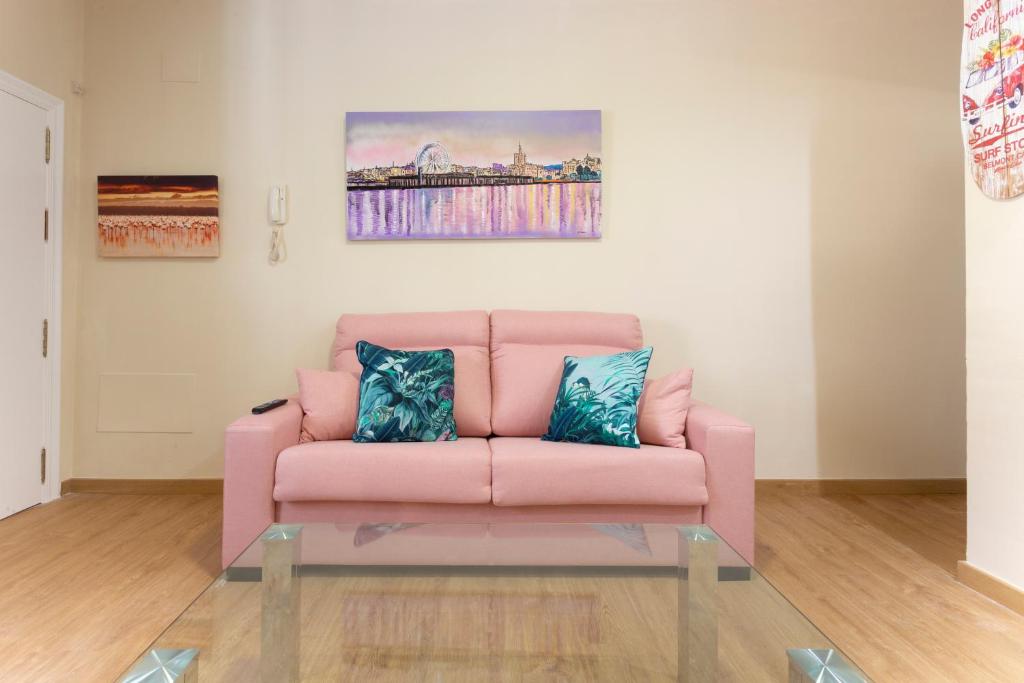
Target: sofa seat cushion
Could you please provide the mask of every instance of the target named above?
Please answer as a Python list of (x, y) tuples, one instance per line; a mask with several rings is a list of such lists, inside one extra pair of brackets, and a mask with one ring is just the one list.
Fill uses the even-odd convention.
[(286, 449), (277, 457), (274, 500), (280, 502), (313, 501), (364, 501), (426, 503), (488, 503), (491, 496), (491, 476), (490, 453), (487, 440), (480, 438), (461, 438), (454, 442), (355, 443), (351, 441), (328, 441), (300, 444)]
[(536, 438), (498, 437), (490, 439), (492, 455), (492, 499), (496, 506), (570, 505), (587, 504), (678, 505), (692, 506), (707, 504), (708, 498), (705, 483), (705, 463), (700, 453), (680, 448), (645, 445), (632, 449), (611, 446), (541, 441)]

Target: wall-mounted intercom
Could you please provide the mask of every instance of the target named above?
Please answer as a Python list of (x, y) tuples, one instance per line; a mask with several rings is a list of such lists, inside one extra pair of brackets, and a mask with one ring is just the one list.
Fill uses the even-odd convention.
[(287, 252), (283, 234), (283, 227), (288, 221), (288, 189), (286, 185), (275, 185), (270, 188), (268, 199), (268, 220), (273, 226), (269, 258), (270, 264), (276, 264), (286, 260)]
[(277, 225), (283, 225), (287, 223), (288, 217), (288, 191), (287, 186), (281, 185), (275, 185), (270, 188), (268, 203), (268, 218), (271, 223)]

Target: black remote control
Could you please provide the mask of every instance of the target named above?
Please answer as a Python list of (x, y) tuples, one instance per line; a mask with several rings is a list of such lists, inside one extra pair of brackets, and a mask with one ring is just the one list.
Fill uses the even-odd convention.
[(279, 407), (287, 403), (287, 399), (275, 399), (256, 406), (252, 408), (252, 414), (261, 414)]

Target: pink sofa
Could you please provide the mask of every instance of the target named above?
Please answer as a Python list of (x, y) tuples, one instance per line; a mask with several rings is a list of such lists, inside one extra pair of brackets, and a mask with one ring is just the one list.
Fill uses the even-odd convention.
[(636, 449), (540, 441), (547, 426), (565, 355), (605, 355), (642, 347), (642, 330), (637, 316), (617, 314), (507, 311), (340, 316), (333, 351), (334, 369), (361, 371), (353, 349), (359, 339), (406, 350), (452, 348), (456, 359), (455, 415), (459, 438), (454, 442), (358, 444), (350, 440), (298, 443), (303, 412), (296, 399), (266, 414), (244, 416), (226, 428), (222, 562), (226, 566), (272, 522), (368, 522), (539, 521), (708, 523), (750, 563), (754, 554), (754, 432), (752, 426), (713, 408), (695, 402), (688, 411), (685, 428), (688, 449), (646, 445)]

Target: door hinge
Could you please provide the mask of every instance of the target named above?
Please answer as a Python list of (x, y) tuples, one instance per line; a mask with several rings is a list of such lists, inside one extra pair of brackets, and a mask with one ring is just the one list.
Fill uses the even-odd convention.
[(44, 209), (44, 241), (48, 241), (48, 237), (49, 231), (48, 232), (49, 220), (49, 214), (48, 209)]
[(41, 478), (41, 483), (46, 483), (46, 449), (42, 447), (40, 456)]
[(51, 159), (51, 131), (48, 126), (45, 131), (45, 162), (49, 163)]
[(44, 319), (42, 326), (42, 356), (46, 359), (48, 352), (48, 319)]

